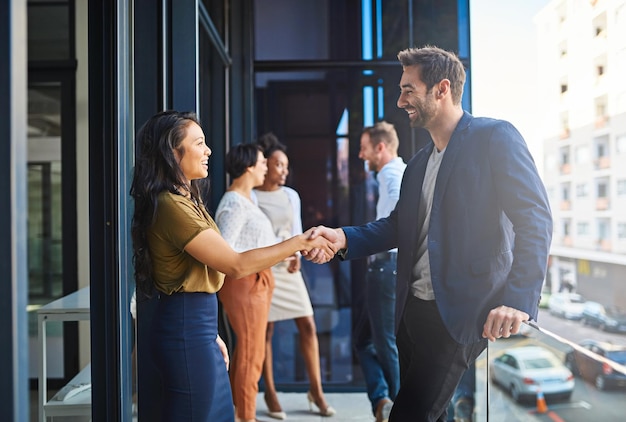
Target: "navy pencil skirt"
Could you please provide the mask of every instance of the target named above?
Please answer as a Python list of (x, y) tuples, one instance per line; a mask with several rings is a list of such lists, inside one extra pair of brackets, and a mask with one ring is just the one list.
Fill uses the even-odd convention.
[(222, 355), (216, 342), (218, 310), (216, 294), (200, 293), (176, 293), (170, 296), (161, 293), (152, 326), (152, 345), (155, 362), (161, 373), (163, 384), (162, 421), (225, 422), (233, 422), (234, 415), (231, 389), (227, 369)]

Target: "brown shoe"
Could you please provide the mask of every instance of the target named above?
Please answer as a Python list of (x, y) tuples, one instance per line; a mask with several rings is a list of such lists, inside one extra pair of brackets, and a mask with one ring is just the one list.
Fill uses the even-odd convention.
[(390, 399), (384, 398), (378, 402), (375, 414), (376, 418), (376, 422), (388, 422), (392, 407), (393, 403)]

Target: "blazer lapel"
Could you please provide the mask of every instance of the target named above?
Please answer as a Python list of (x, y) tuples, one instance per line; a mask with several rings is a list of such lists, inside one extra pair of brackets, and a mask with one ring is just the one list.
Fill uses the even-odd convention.
[[(443, 195), (450, 176), (455, 166), (455, 162), (462, 144), (462, 140), (466, 129), (470, 124), (473, 117), (465, 111), (463, 116), (457, 125), (445, 150), (445, 153), (438, 172), (437, 177), (432, 206), (432, 210), (440, 209), (440, 207)], [(431, 220), (433, 216), (431, 213)]]

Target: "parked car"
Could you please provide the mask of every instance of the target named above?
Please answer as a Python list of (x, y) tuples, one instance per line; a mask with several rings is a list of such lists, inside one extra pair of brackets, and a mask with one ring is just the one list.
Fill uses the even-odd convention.
[(584, 307), (585, 300), (581, 295), (574, 293), (556, 293), (551, 295), (548, 303), (548, 307), (550, 314), (560, 316), (567, 319), (577, 320), (581, 318)]
[(523, 346), (509, 349), (492, 361), (489, 368), (489, 375), (493, 384), (500, 386), (511, 394), (512, 398), (517, 402), (521, 402), (527, 399), (535, 400), (539, 390), (544, 394), (545, 398), (560, 398), (569, 400), (573, 391), (575, 383), (573, 374), (551, 351), (539, 346)]
[(594, 326), (599, 328), (604, 331), (608, 331), (626, 333), (626, 312), (620, 310), (612, 307), (608, 307), (596, 302), (589, 301), (585, 303), (581, 319), (583, 324)]
[(588, 339), (580, 343), (579, 347), (566, 354), (565, 363), (572, 373), (595, 385), (597, 389), (602, 390), (613, 387), (626, 387), (626, 346)]

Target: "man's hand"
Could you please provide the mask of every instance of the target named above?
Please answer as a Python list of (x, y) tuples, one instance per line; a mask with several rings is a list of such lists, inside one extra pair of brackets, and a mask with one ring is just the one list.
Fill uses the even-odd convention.
[(226, 345), (219, 335), (218, 335), (216, 339), (216, 341), (221, 352), (223, 356), (227, 371), (228, 371), (229, 367), (229, 357), (228, 350)]
[(530, 318), (528, 314), (522, 311), (506, 306), (500, 306), (491, 310), (488, 315), (485, 323), (483, 329), (482, 337), (487, 339), (492, 342), (499, 338), (507, 338), (512, 334), (516, 334), (519, 332), (522, 322), (528, 321)]
[(301, 250), (301, 254), (310, 253), (313, 251), (317, 251), (316, 256), (320, 257), (319, 259), (327, 262), (332, 259), (339, 249), (335, 245), (333, 240), (330, 240), (323, 236), (317, 236), (313, 235), (315, 228), (311, 228), (299, 236), (304, 240), (307, 245), (304, 249)]
[[(341, 228), (332, 229), (324, 226), (317, 226), (310, 231), (310, 238), (313, 239), (322, 236), (334, 245), (336, 251), (347, 247), (347, 242), (345, 234)], [(330, 261), (334, 256), (329, 256), (319, 249), (313, 249), (309, 251), (302, 251), (301, 253), (307, 260), (318, 264), (322, 264)]]

